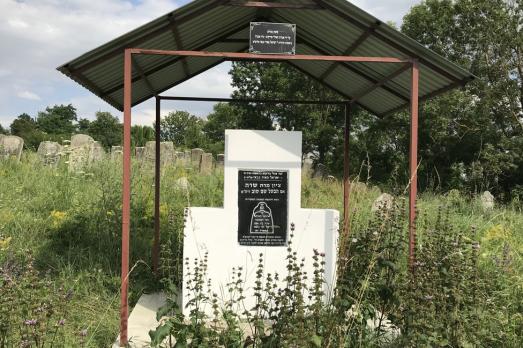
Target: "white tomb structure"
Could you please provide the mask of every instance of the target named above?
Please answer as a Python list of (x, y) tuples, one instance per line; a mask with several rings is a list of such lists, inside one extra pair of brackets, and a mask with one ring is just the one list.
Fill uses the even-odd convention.
[[(263, 253), (264, 273), (279, 274), (281, 280), (289, 274), (286, 267), (287, 244), (293, 223), (294, 227), (292, 246), (299, 259), (306, 258), (304, 270), (312, 282), (313, 275), (313, 249), (325, 254), (325, 293), (330, 294), (335, 286), (337, 245), (340, 213), (336, 210), (301, 209), (301, 188), (302, 136), (301, 132), (256, 131), (244, 130), (226, 130), (225, 135), (224, 208), (208, 208), (192, 207), (187, 209), (184, 233), (184, 262), (182, 295), (180, 303), (186, 316), (191, 309), (186, 308), (192, 294), (186, 290), (188, 273), (193, 271), (195, 259), (201, 260), (208, 255), (207, 278), (211, 279), (211, 291), (217, 294), (220, 302), (229, 300), (227, 285), (231, 281), (233, 268), (241, 267), (244, 284), (245, 308), (250, 309), (256, 305), (253, 295), (259, 255)], [(212, 315), (212, 306), (206, 306), (205, 310), (208, 315)], [(185, 259), (189, 259), (189, 268), (185, 264)]]

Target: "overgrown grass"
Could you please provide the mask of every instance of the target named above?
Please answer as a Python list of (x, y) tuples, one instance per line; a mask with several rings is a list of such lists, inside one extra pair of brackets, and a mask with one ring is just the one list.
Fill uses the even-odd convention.
[[(35, 318), (39, 310), (38, 298), (59, 298), (62, 290), (71, 293), (64, 316), (66, 320), (59, 328), (60, 335), (55, 335), (55, 346), (78, 346), (100, 347), (111, 345), (118, 332), (120, 271), (121, 194), (121, 169), (118, 163), (104, 161), (78, 174), (69, 173), (64, 163), (56, 170), (39, 165), (34, 154), (26, 154), (21, 163), (0, 162), (0, 289), (3, 295), (8, 291), (16, 297), (20, 312), (12, 313), (5, 310), (13, 303), (6, 303), (7, 296), (1, 296), (0, 305), (1, 335), (7, 336), (6, 346), (19, 346), (29, 331), (36, 335), (51, 335), (54, 329), (29, 327), (24, 322)], [(484, 212), (477, 198), (464, 196), (455, 190), (446, 195), (422, 194), (419, 203), (418, 253), (424, 253), (425, 247), (433, 243), (429, 233), (443, 208), (447, 216), (446, 221), (456, 231), (474, 231), (481, 246), (478, 257), (480, 269), (486, 274), (503, 271), (503, 284), (497, 284), (497, 295), (506, 299), (505, 305), (512, 308), (499, 308), (499, 317), (506, 315), (505, 323), (509, 327), (515, 319), (506, 313), (523, 313), (523, 218), (521, 202)], [(161, 199), (162, 243), (175, 252), (180, 252), (184, 206), (221, 206), (223, 199), (223, 178), (220, 172), (212, 176), (201, 176), (186, 168), (170, 167), (163, 170)], [(153, 277), (150, 266), (153, 226), (153, 201), (154, 193), (152, 168), (133, 163), (131, 241), (131, 263), (134, 267), (130, 280), (130, 303), (134, 303), (142, 293), (154, 290), (161, 286)], [(342, 183), (304, 179), (302, 186), (302, 205), (308, 208), (335, 208), (342, 211)], [(351, 193), (351, 232), (356, 234), (366, 231), (373, 218), (370, 207), (381, 191), (373, 186), (356, 185)], [(23, 287), (24, 279), (31, 264), (35, 266), (37, 279), (43, 282), (41, 286)], [(187, 176), (191, 186), (188, 192), (177, 187), (175, 180)], [(173, 262), (173, 267), (179, 271), (180, 266)], [(405, 268), (404, 262), (398, 267)]]

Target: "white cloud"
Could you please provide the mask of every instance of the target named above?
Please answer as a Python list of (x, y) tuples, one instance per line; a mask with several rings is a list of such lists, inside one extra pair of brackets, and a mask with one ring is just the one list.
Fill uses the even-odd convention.
[[(0, 123), (7, 127), (13, 118), (24, 112), (34, 115), (48, 105), (73, 103), (78, 109), (79, 116), (93, 118), (95, 111), (106, 110), (118, 115), (117, 111), (54, 69), (60, 65), (188, 2), (188, 0), (0, 0), (0, 40), (3, 54), (0, 55), (0, 116)], [(227, 73), (230, 65), (223, 64), (170, 90), (168, 94), (183, 96), (205, 96), (228, 97), (231, 92), (230, 79)], [(361, 7), (384, 21), (391, 20), (400, 23), (402, 17), (417, 0), (351, 0), (354, 4)], [(206, 115), (212, 108), (212, 103), (176, 102), (166, 104), (166, 108), (184, 109), (200, 116)], [(154, 110), (154, 103), (147, 102), (136, 108), (136, 115), (144, 115), (136, 120), (151, 120), (150, 110)]]
[(26, 91), (21, 91), (17, 93), (17, 96), (20, 98), (30, 100), (40, 101), (41, 99), (41, 97), (35, 93), (25, 90)]

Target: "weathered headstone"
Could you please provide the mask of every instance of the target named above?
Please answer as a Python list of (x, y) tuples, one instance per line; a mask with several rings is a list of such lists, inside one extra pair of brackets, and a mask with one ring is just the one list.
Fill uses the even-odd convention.
[(204, 152), (203, 150), (199, 148), (196, 148), (191, 150), (191, 159), (192, 165), (198, 167), (200, 163), (201, 159), (202, 156)]
[(187, 191), (190, 187), (190, 184), (187, 178), (185, 177), (181, 177), (175, 181), (175, 188), (183, 191)]
[(391, 194), (383, 193), (374, 201), (371, 210), (371, 212), (377, 213), (378, 212), (388, 212), (392, 210), (394, 205), (394, 198)]
[[(175, 157), (174, 152), (174, 146), (173, 142), (160, 142), (160, 164), (163, 166), (174, 163)], [(144, 155), (144, 160), (150, 163), (154, 164), (156, 155), (156, 141), (150, 141), (146, 143)]]
[[(189, 259), (191, 266), (195, 259), (202, 260), (208, 254), (208, 278), (212, 279), (210, 292), (221, 294), (218, 301), (228, 301), (226, 286), (230, 281), (233, 268), (241, 265), (244, 285), (245, 308), (253, 308), (255, 304), (254, 292), (258, 254), (263, 254), (263, 272), (273, 274), (278, 273), (282, 280), (288, 273), (286, 261), (288, 240), (292, 229), (294, 234), (293, 247), (299, 257), (307, 258), (302, 271), (307, 273), (312, 280), (313, 271), (312, 258), (314, 248), (325, 253), (325, 276), (324, 291), (330, 295), (335, 284), (336, 254), (336, 245), (338, 238), (339, 214), (337, 210), (301, 209), (301, 160), (302, 132), (289, 132), (226, 130), (224, 181), (224, 208), (188, 208), (186, 212), (187, 217), (184, 230), (184, 258)], [(183, 271), (181, 306), (185, 315), (191, 310), (186, 306), (191, 295), (186, 289), (190, 269), (186, 264)], [(206, 308), (207, 314), (212, 315), (212, 308)]]
[(62, 151), (62, 147), (59, 143), (50, 141), (42, 141), (39, 145), (37, 152), (38, 157), (41, 162), (46, 166), (57, 167), (59, 163)]
[(213, 161), (214, 161), (212, 153), (203, 153), (201, 157), (200, 163), (199, 170), (201, 174), (208, 175), (212, 173), (213, 167)]
[(217, 155), (216, 166), (218, 168), (222, 168), (223, 170), (225, 159), (225, 155), (223, 154), (219, 154)]
[(493, 195), (488, 191), (485, 191), (481, 196), (481, 203), (484, 210), (490, 210), (494, 209), (495, 203), (495, 199)]
[(76, 134), (71, 137), (68, 160), (69, 164), (69, 171), (73, 172), (77, 172), (82, 171), (86, 167), (89, 162), (90, 157), (91, 147), (94, 142), (93, 138), (87, 135), (81, 134)]
[(123, 146), (112, 146), (111, 149), (111, 160), (113, 161), (117, 161), (122, 159), (123, 157)]
[(73, 148), (81, 147), (86, 145), (90, 146), (93, 141), (94, 143), (94, 139), (91, 136), (83, 134), (76, 134), (71, 137), (70, 147)]
[(314, 178), (320, 179), (324, 179), (327, 175), (327, 170), (326, 166), (320, 163), (316, 166), (314, 173)]
[(144, 155), (145, 147), (136, 147), (135, 150), (135, 155), (137, 160), (142, 160)]
[(176, 153), (175, 151), (176, 162), (178, 165), (182, 165), (182, 166), (186, 164), (185, 152), (177, 151)]
[(94, 141), (91, 145), (89, 155), (89, 163), (92, 163), (102, 161), (105, 157), (105, 151), (103, 147), (98, 141)]
[(309, 177), (312, 176), (312, 175), (314, 171), (314, 163), (312, 158), (308, 157), (306, 157), (303, 161), (302, 167), (302, 171), (304, 175)]
[(15, 136), (9, 135), (11, 136), (4, 136), (0, 138), (0, 158), (4, 159), (8, 159), (12, 158), (16, 160), (16, 161), (20, 161), (24, 145), (24, 141), (21, 137)]

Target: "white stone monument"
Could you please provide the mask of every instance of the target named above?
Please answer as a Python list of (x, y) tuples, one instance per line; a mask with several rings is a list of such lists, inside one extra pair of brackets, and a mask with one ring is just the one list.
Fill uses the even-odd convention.
[[(208, 270), (207, 277), (211, 279), (212, 292), (216, 293), (221, 304), (229, 299), (226, 284), (230, 282), (233, 268), (243, 267), (245, 298), (245, 308), (250, 309), (255, 306), (253, 291), (259, 254), (263, 254), (264, 273), (278, 273), (282, 280), (288, 273), (286, 266), (287, 246), (292, 223), (295, 227), (292, 247), (298, 254), (298, 258), (306, 258), (305, 267), (308, 277), (312, 281), (314, 268), (312, 257), (315, 249), (325, 254), (325, 293), (330, 294), (335, 286), (337, 245), (339, 224), (339, 212), (335, 210), (301, 209), (301, 182), (302, 132), (290, 132), (227, 130), (225, 134), (224, 208), (188, 208), (184, 234), (184, 260), (189, 258), (189, 268), (184, 264), (184, 273), (181, 303), (185, 316), (190, 312), (186, 306), (192, 294), (186, 291), (188, 276), (196, 259), (201, 260), (208, 254)], [(205, 309), (208, 315), (212, 315), (212, 309), (209, 305)]]

